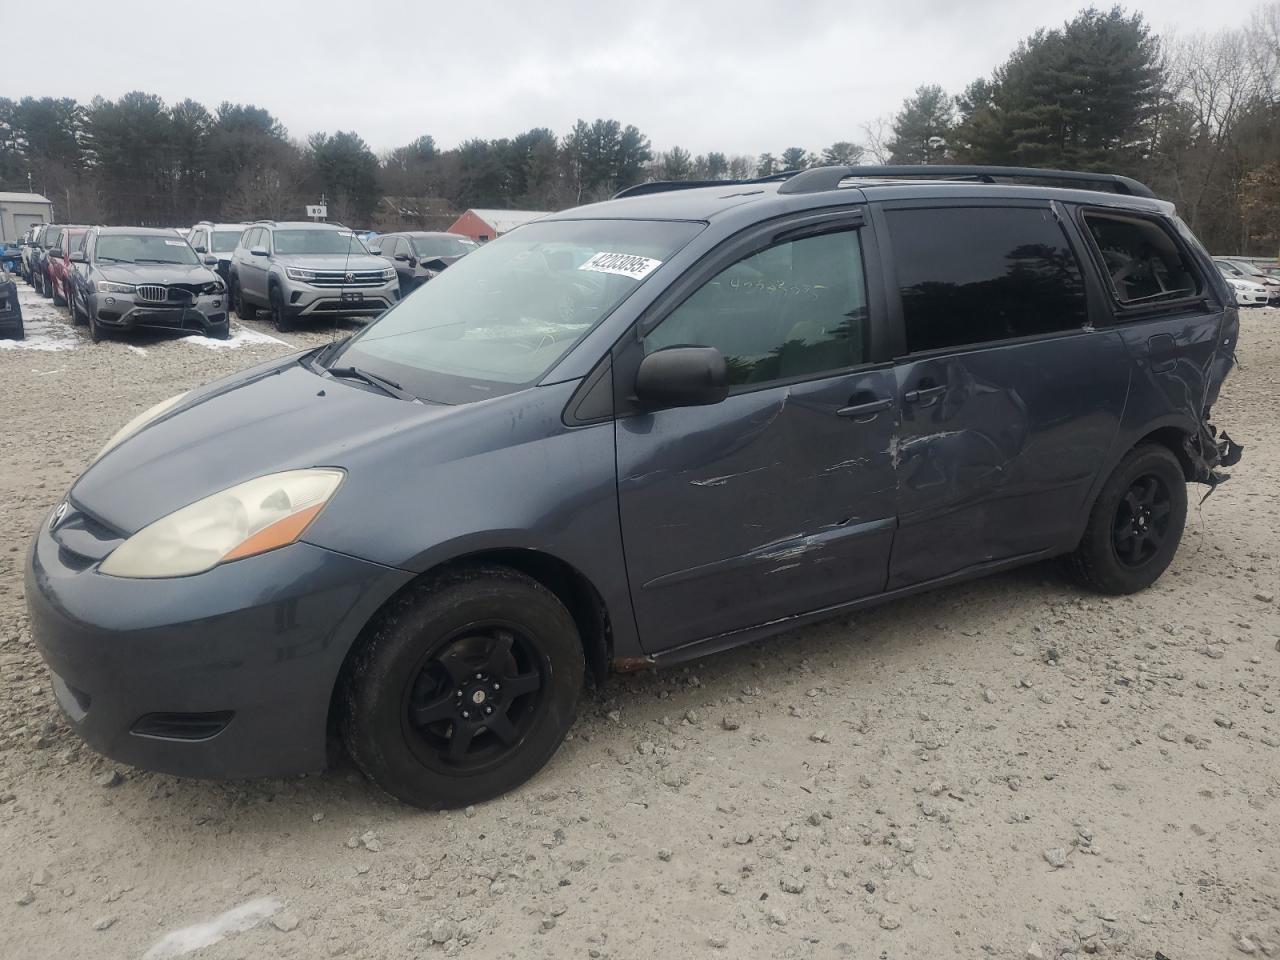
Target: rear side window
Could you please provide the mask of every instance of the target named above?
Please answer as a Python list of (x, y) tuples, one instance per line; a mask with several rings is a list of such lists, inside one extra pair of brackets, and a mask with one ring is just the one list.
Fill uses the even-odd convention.
[(859, 234), (855, 231), (843, 231), (781, 243), (746, 258), (721, 271), (685, 301), (645, 338), (645, 353), (672, 346), (714, 346), (725, 356), (731, 386), (756, 385), (778, 380), (814, 376), (862, 364), (868, 358), (868, 313)]
[(1088, 321), (1082, 272), (1060, 226), (1047, 208), (965, 208), (891, 210), (886, 212), (902, 304), (908, 352), (913, 353), (1079, 329)]
[(1184, 298), (1198, 293), (1198, 284), (1195, 273), (1174, 239), (1156, 223), (1149, 220), (1108, 215), (1089, 212), (1084, 215), (1085, 222), (1099, 252), (1113, 292), (1118, 302), (1128, 306), (1139, 306)]

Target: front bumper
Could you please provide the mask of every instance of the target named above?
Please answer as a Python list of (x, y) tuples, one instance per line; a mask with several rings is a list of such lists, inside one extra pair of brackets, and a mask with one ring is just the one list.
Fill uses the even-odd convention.
[(141, 327), (180, 330), (195, 330), (206, 332), (211, 328), (223, 326), (228, 322), (229, 301), (226, 293), (199, 296), (184, 304), (143, 302), (132, 294), (93, 292), (88, 299), (88, 307), (101, 327), (122, 330), (130, 330)]
[(314, 286), (305, 282), (289, 279), (282, 287), (286, 306), (292, 316), (297, 317), (317, 315), (360, 316), (373, 316), (383, 313), (399, 300), (399, 282), (397, 277), (380, 286), (340, 288)]
[(118, 761), (180, 776), (227, 778), (288, 775), (324, 768), (329, 701), (344, 657), (366, 621), (413, 575), (300, 542), (259, 556), (224, 564), (198, 576), (137, 581), (101, 575), (94, 555), (110, 551), (110, 535), (73, 508), (59, 526), (63, 543), (45, 521), (37, 535), (26, 563), (25, 590), (36, 646), (52, 671), (54, 692), (74, 729), (94, 749)]
[(1234, 292), (1238, 306), (1266, 306), (1269, 300), (1269, 296), (1266, 292), (1254, 294), (1250, 292), (1238, 290)]

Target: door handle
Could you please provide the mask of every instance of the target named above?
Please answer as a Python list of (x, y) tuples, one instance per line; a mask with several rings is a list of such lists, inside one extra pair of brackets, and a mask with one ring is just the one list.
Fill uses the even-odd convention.
[(924, 406), (930, 405), (947, 390), (946, 384), (937, 386), (923, 387), (907, 391), (903, 395), (904, 402)]
[(891, 398), (885, 398), (877, 400), (845, 406), (836, 411), (837, 416), (854, 419), (858, 422), (869, 422), (880, 412), (888, 409), (894, 404)]

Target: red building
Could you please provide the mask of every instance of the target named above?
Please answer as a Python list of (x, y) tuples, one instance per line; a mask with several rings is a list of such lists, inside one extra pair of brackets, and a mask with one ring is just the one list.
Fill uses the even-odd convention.
[(493, 209), (469, 209), (448, 228), (448, 232), (463, 235), (479, 242), (487, 242), (523, 224), (547, 215), (546, 211), (501, 210)]

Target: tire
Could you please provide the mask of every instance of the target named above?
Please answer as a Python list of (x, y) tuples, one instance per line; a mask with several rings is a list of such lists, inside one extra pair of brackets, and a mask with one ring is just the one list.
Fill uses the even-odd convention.
[(283, 295), (279, 287), (272, 285), (269, 290), (270, 316), (275, 329), (279, 332), (287, 332), (291, 330), (293, 325), (284, 302)]
[(46, 299), (53, 299), (52, 283), (51, 278), (47, 270), (43, 270), (40, 276), (40, 293)]
[(79, 307), (75, 293), (75, 287), (69, 288), (68, 299), (71, 316), (74, 325), (81, 326), (87, 322), (87, 312), (82, 312)]
[(91, 341), (96, 344), (102, 341), (104, 336), (104, 332), (98, 323), (93, 312), (89, 311), (88, 322), (90, 333)]
[(235, 312), (241, 321), (250, 321), (255, 319), (257, 314), (256, 308), (245, 302), (239, 281), (233, 277), (232, 282), (233, 305)]
[[(585, 659), (575, 621), (558, 599), (537, 581), (503, 566), (485, 566), (440, 574), (403, 594), (372, 624), (343, 676), (341, 732), (347, 750), (359, 768), (386, 792), (408, 804), (427, 809), (452, 808), (485, 801), (517, 787), (540, 770), (560, 746), (573, 721), (585, 677)], [(484, 726), (502, 716), (504, 734)], [(479, 710), (498, 711), (484, 719)]]
[(55, 306), (67, 306), (67, 298), (59, 293), (60, 288), (58, 284), (54, 283), (51, 283), (52, 290), (51, 295), (53, 302)]
[(1171, 564), (1183, 533), (1187, 510), (1186, 478), (1181, 464), (1168, 447), (1144, 444), (1130, 451), (1107, 479), (1094, 504), (1084, 534), (1076, 550), (1065, 559), (1068, 570), (1083, 585), (1098, 592), (1117, 595), (1137, 592), (1153, 584)]

